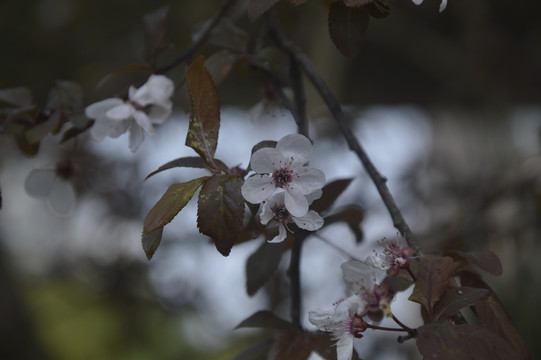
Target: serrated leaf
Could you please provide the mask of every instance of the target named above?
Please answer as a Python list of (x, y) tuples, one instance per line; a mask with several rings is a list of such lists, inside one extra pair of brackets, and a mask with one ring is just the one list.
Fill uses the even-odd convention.
[(454, 271), (453, 260), (451, 257), (443, 257), (430, 255), (426, 255), (419, 263), (418, 272), (416, 276), (416, 280), (415, 287), (412, 294), (408, 299), (424, 306), (426, 311), (431, 315), (433, 314), (433, 306), (438, 301), (449, 286)]
[(242, 230), (242, 226), (244, 218), (245, 204), (240, 190), (243, 182), (242, 179), (236, 176), (224, 175), (215, 175), (205, 182), (199, 194), (198, 203), (197, 222), (200, 232), (212, 238), (215, 244), (217, 249), (222, 255), (227, 256)]
[(212, 162), (217, 144), (220, 121), (220, 108), (218, 92), (214, 83), (209, 73), (205, 67), (205, 61), (203, 56), (200, 56), (188, 69), (186, 77), (186, 83), (191, 98), (192, 108), (188, 132), (186, 139), (186, 145), (193, 149), (208, 162)]
[(471, 325), (459, 325), (455, 326), (446, 321), (436, 322), (419, 327), (416, 339), (417, 346), (425, 360), (454, 360), (458, 359), (487, 360), (495, 360), (524, 359), (509, 344), (494, 333), (484, 328)]
[(328, 21), (329, 33), (332, 40), (337, 49), (348, 59), (353, 59), (360, 50), (366, 35), (370, 16), (367, 8), (363, 7), (348, 7), (341, 1), (337, 1), (332, 3), (329, 9)]
[(284, 243), (269, 243), (265, 241), (254, 253), (249, 256), (246, 265), (246, 282), (247, 292), (249, 296), (253, 296), (274, 274), (276, 272), (284, 251)]
[(18, 107), (22, 107), (31, 106), (33, 101), (31, 92), (28, 88), (24, 87), (14, 87), (16, 88), (0, 89), (0, 101), (4, 102), (11, 105)]
[(166, 30), (166, 20), (169, 6), (165, 5), (154, 11), (145, 15), (143, 18), (144, 33), (145, 39), (145, 58), (149, 64), (154, 64), (157, 55)]
[(247, 8), (248, 16), (249, 20), (253, 22), (254, 21), (280, 1), (281, 0), (251, 0)]
[(196, 191), (209, 177), (205, 176), (183, 183), (178, 183), (172, 184), (149, 212), (146, 217), (144, 222), (143, 235), (149, 234), (154, 231), (168, 224), (186, 205), (193, 196)]
[(322, 190), (322, 197), (312, 202), (311, 209), (321, 214), (322, 213), (329, 209), (336, 200), (341, 193), (348, 187), (352, 180), (351, 178), (349, 179), (344, 179), (336, 180), (330, 183), (325, 185)]
[(311, 349), (303, 333), (295, 333), (287, 332), (278, 335), (269, 352), (268, 356), (268, 360), (307, 360), (311, 353)]
[(462, 286), (464, 287), (452, 288), (448, 288), (440, 300), (436, 304), (434, 308), (434, 318), (436, 319), (448, 317), (452, 316), (465, 307), (474, 305), (477, 300), (487, 296), (490, 292), (486, 289), (482, 289)]
[(147, 234), (143, 233), (142, 238), (142, 245), (148, 260), (151, 260), (161, 241), (163, 231), (163, 227), (161, 227)]
[(501, 275), (503, 271), (502, 265), (497, 255), (491, 251), (464, 252), (458, 251), (451, 251), (445, 254), (454, 258), (453, 259), (467, 263), (475, 266), (480, 269), (497, 276)]
[(289, 322), (278, 317), (273, 313), (269, 311), (263, 310), (255, 313), (246, 319), (236, 326), (236, 329), (241, 328), (261, 328), (277, 330), (282, 331), (296, 331), (298, 330), (294, 325)]

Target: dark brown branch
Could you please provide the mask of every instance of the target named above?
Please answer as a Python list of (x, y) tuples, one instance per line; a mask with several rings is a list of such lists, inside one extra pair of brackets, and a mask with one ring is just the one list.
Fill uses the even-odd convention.
[(297, 229), (295, 232), (295, 241), (293, 245), (288, 273), (290, 281), (291, 301), (291, 320), (293, 324), (302, 329), (301, 320), (302, 301), (301, 282), (301, 277), (300, 266), (302, 250), (302, 246), (307, 235), (306, 231), (302, 229)]
[(185, 61), (191, 58), (192, 56), (197, 50), (207, 39), (209, 35), (212, 30), (219, 22), (223, 18), (225, 14), (234, 4), (236, 0), (224, 0), (220, 8), (213, 18), (205, 26), (198, 38), (180, 55), (175, 59), (169, 63), (157, 69), (156, 72), (158, 74), (162, 74), (166, 73)]
[(336, 121), (351, 150), (356, 153), (362, 164), (375, 185), (393, 221), (395, 227), (407, 241), (408, 245), (416, 249), (418, 255), (423, 256), (422, 251), (416, 239), (405, 220), (386, 184), (387, 179), (380, 174), (354, 135), (348, 124), (346, 117), (340, 105), (326, 84), (324, 80), (314, 68), (309, 58), (286, 39), (271, 18), (267, 17), (269, 24), (269, 33), (279, 47), (285, 50), (291, 57), (296, 59), (303, 70), (326, 104)]

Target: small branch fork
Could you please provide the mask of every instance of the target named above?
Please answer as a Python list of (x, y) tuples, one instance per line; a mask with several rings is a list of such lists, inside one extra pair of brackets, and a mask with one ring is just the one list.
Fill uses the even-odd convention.
[(423, 253), (414, 235), (405, 220), (386, 184), (387, 179), (381, 175), (372, 162), (363, 148), (354, 135), (348, 123), (345, 115), (340, 105), (322, 78), (313, 66), (309, 58), (284, 37), (270, 11), (266, 17), (268, 24), (269, 34), (279, 47), (288, 53), (291, 58), (296, 60), (296, 62), (303, 70), (306, 75), (325, 102), (337, 123), (349, 147), (357, 155), (377, 189), (393, 221), (395, 227), (405, 239), (409, 246), (413, 247), (417, 251), (417, 255), (423, 256)]

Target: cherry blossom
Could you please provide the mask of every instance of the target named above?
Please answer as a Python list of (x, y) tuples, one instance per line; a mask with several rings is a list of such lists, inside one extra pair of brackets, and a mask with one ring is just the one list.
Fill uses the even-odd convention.
[(383, 248), (383, 253), (375, 252), (366, 259), (367, 263), (372, 266), (379, 269), (387, 270), (387, 274), (391, 276), (396, 276), (399, 272), (399, 270), (408, 268), (409, 264), (409, 259), (414, 255), (416, 251), (415, 249), (404, 244), (398, 240), (395, 242), (390, 242), (385, 240), (378, 242)]
[(296, 217), (305, 216), (308, 212), (308, 202), (306, 195), (322, 188), (325, 182), (325, 174), (321, 171), (304, 165), (309, 161), (312, 149), (310, 141), (302, 135), (292, 134), (286, 136), (279, 140), (275, 148), (262, 148), (253, 153), (250, 164), (256, 175), (247, 178), (241, 189), (242, 194), (247, 201), (255, 204), (260, 203), (271, 196), (278, 189), (284, 189), (284, 201), (285, 207), (290, 214)]
[(266, 200), (263, 201), (261, 205), (260, 220), (263, 225), (278, 226), (279, 232), (270, 242), (274, 243), (284, 241), (287, 236), (286, 230), (289, 224), (294, 223), (300, 228), (311, 231), (317, 230), (321, 228), (324, 222), (320, 215), (313, 210), (309, 210), (305, 215), (299, 217), (291, 215), (285, 206), (284, 201), (284, 190), (276, 193)]
[(152, 75), (145, 84), (138, 89), (130, 87), (127, 101), (117, 98), (109, 98), (90, 105), (85, 109), (85, 113), (88, 118), (95, 119), (95, 122), (91, 129), (91, 135), (95, 140), (100, 141), (106, 136), (115, 138), (129, 130), (129, 146), (131, 151), (136, 151), (145, 136), (143, 130), (150, 134), (154, 132), (153, 125), (165, 122), (171, 113), (172, 105), (170, 98), (174, 90), (174, 85), (172, 81), (163, 75)]
[(334, 339), (337, 340), (336, 344), (337, 360), (351, 360), (353, 353), (353, 342), (355, 338), (361, 338), (363, 333), (367, 328), (367, 324), (363, 319), (361, 315), (365, 308), (365, 302), (359, 297), (354, 295), (337, 303), (334, 310), (317, 310), (309, 312), (309, 321), (318, 328), (324, 331), (331, 332)]

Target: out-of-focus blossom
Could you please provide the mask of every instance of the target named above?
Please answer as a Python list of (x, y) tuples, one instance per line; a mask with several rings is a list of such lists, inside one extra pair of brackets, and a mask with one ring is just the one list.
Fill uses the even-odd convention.
[(394, 276), (398, 274), (400, 269), (406, 269), (409, 265), (409, 259), (414, 255), (416, 251), (415, 249), (404, 244), (400, 241), (392, 242), (385, 240), (378, 242), (383, 248), (383, 253), (375, 252), (367, 258), (366, 262), (370, 265), (376, 268), (386, 270), (389, 275)]
[[(442, 0), (440, 4), (439, 10), (441, 13), (444, 9), (445, 10), (447, 4), (447, 0)], [(416, 5), (420, 5), (424, 0), (412, 0)]]
[(88, 118), (96, 120), (90, 131), (93, 138), (98, 141), (102, 140), (105, 136), (115, 138), (129, 130), (129, 146), (131, 151), (136, 151), (145, 136), (143, 130), (150, 134), (154, 132), (154, 125), (161, 124), (167, 120), (172, 110), (172, 104), (170, 98), (174, 90), (174, 83), (164, 75), (152, 75), (145, 84), (138, 89), (130, 87), (127, 101), (117, 98), (111, 98), (100, 101), (89, 106), (85, 109), (85, 113)]

